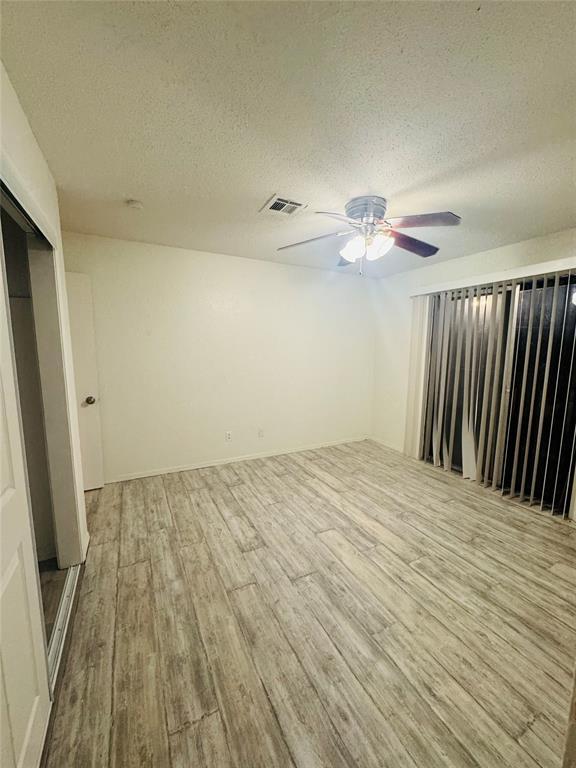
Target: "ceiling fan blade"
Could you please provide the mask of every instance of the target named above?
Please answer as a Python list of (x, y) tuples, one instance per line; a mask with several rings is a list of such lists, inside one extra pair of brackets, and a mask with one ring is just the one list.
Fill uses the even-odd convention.
[(460, 224), (462, 218), (451, 212), (432, 213), (386, 219), (391, 226), (399, 228), (423, 227), (446, 226), (455, 226)]
[(416, 254), (422, 257), (428, 257), (437, 253), (440, 248), (437, 247), (394, 230), (391, 230), (389, 235), (395, 239), (395, 245), (408, 251)]
[(348, 235), (354, 233), (354, 230), (347, 230), (347, 231), (331, 233), (311, 238), (284, 246), (278, 248), (277, 250), (279, 251), (303, 245), (309, 243), (328, 238)]
[(329, 216), (338, 220), (344, 221), (351, 225), (356, 226), (360, 226), (361, 222), (355, 220), (349, 217), (344, 214), (342, 214), (335, 212), (319, 211), (315, 211), (316, 214)]
[(341, 257), (336, 266), (338, 267), (342, 267), (349, 266), (355, 262), (351, 262)]

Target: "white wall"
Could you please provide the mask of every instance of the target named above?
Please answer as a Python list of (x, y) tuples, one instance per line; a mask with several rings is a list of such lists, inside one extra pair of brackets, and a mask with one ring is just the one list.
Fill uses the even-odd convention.
[(458, 259), (441, 262), (372, 282), (370, 286), (376, 320), (376, 343), (373, 434), (376, 439), (400, 451), (404, 447), (406, 415), (409, 386), (408, 372), (411, 337), (412, 295), (424, 291), (433, 291), (449, 287), (480, 284), (497, 272), (500, 280), (504, 271), (509, 271), (511, 277), (519, 275), (520, 271), (532, 265), (550, 261), (550, 270), (555, 269), (554, 260), (568, 260), (576, 269), (576, 230), (572, 229), (551, 235), (522, 242)]
[[(575, 229), (458, 259), (435, 264), (376, 281), (346, 275), (219, 255), (64, 232), (64, 247), (67, 270), (90, 274), (93, 284), (106, 482), (169, 470), (371, 436), (400, 451), (404, 447), (411, 331), (412, 294), (456, 284), (476, 284), (497, 273), (515, 275), (535, 264), (573, 258), (576, 267)], [(232, 442), (224, 442), (224, 431), (232, 431)]]
[[(92, 277), (106, 481), (199, 465), (245, 456), (288, 451), (332, 442), (363, 438), (371, 432), (374, 342), (374, 331), (366, 281), (354, 276), (222, 255), (67, 233), (63, 233), (66, 269), (86, 273)], [(233, 432), (230, 443), (223, 438), (226, 430)]]
[[(58, 555), (61, 566), (83, 561), (88, 544), (75, 394), (65, 282), (57, 192), (54, 181), (3, 65), (0, 69), (1, 124), (0, 139), (0, 172), (3, 181), (40, 228), (53, 247), (54, 271), (57, 293), (57, 320), (62, 349), (65, 407), (64, 417), (54, 424), (51, 437), (59, 444), (61, 454), (57, 473), (50, 471), (58, 537)], [(58, 390), (56, 397), (62, 400), (62, 392)]]

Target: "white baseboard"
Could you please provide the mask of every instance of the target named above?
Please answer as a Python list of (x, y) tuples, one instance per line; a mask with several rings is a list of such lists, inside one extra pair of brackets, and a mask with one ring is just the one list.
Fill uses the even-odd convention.
[(105, 478), (105, 484), (159, 475), (223, 465), (236, 462), (260, 458), (264, 458), (294, 453), (353, 442), (358, 442), (369, 439), (375, 439), (368, 435), (364, 435), (343, 439), (303, 446), (295, 448), (271, 451), (266, 451), (250, 454), (242, 455), (220, 459), (213, 459), (191, 464), (158, 468), (132, 473), (123, 474), (110, 478)]
[(365, 438), (377, 444), (382, 447), (400, 454), (403, 455), (407, 455), (401, 448), (395, 447), (387, 443), (383, 439), (373, 436), (369, 436), (371, 437)]

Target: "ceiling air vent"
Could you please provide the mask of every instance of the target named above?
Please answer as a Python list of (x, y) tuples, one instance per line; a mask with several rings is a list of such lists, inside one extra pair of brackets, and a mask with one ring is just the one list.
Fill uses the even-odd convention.
[(293, 200), (286, 197), (281, 197), (275, 194), (268, 200), (260, 210), (260, 212), (272, 215), (280, 214), (284, 216), (292, 216), (305, 209), (307, 205)]

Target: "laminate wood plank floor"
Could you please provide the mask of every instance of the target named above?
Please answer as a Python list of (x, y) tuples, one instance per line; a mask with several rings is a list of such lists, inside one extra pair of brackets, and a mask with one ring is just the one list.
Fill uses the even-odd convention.
[(91, 542), (44, 761), (46, 768), (467, 768), (559, 768), (571, 694), (571, 675), (576, 654), (576, 526), (503, 499), (493, 492), (368, 441), (113, 484), (87, 495)]

